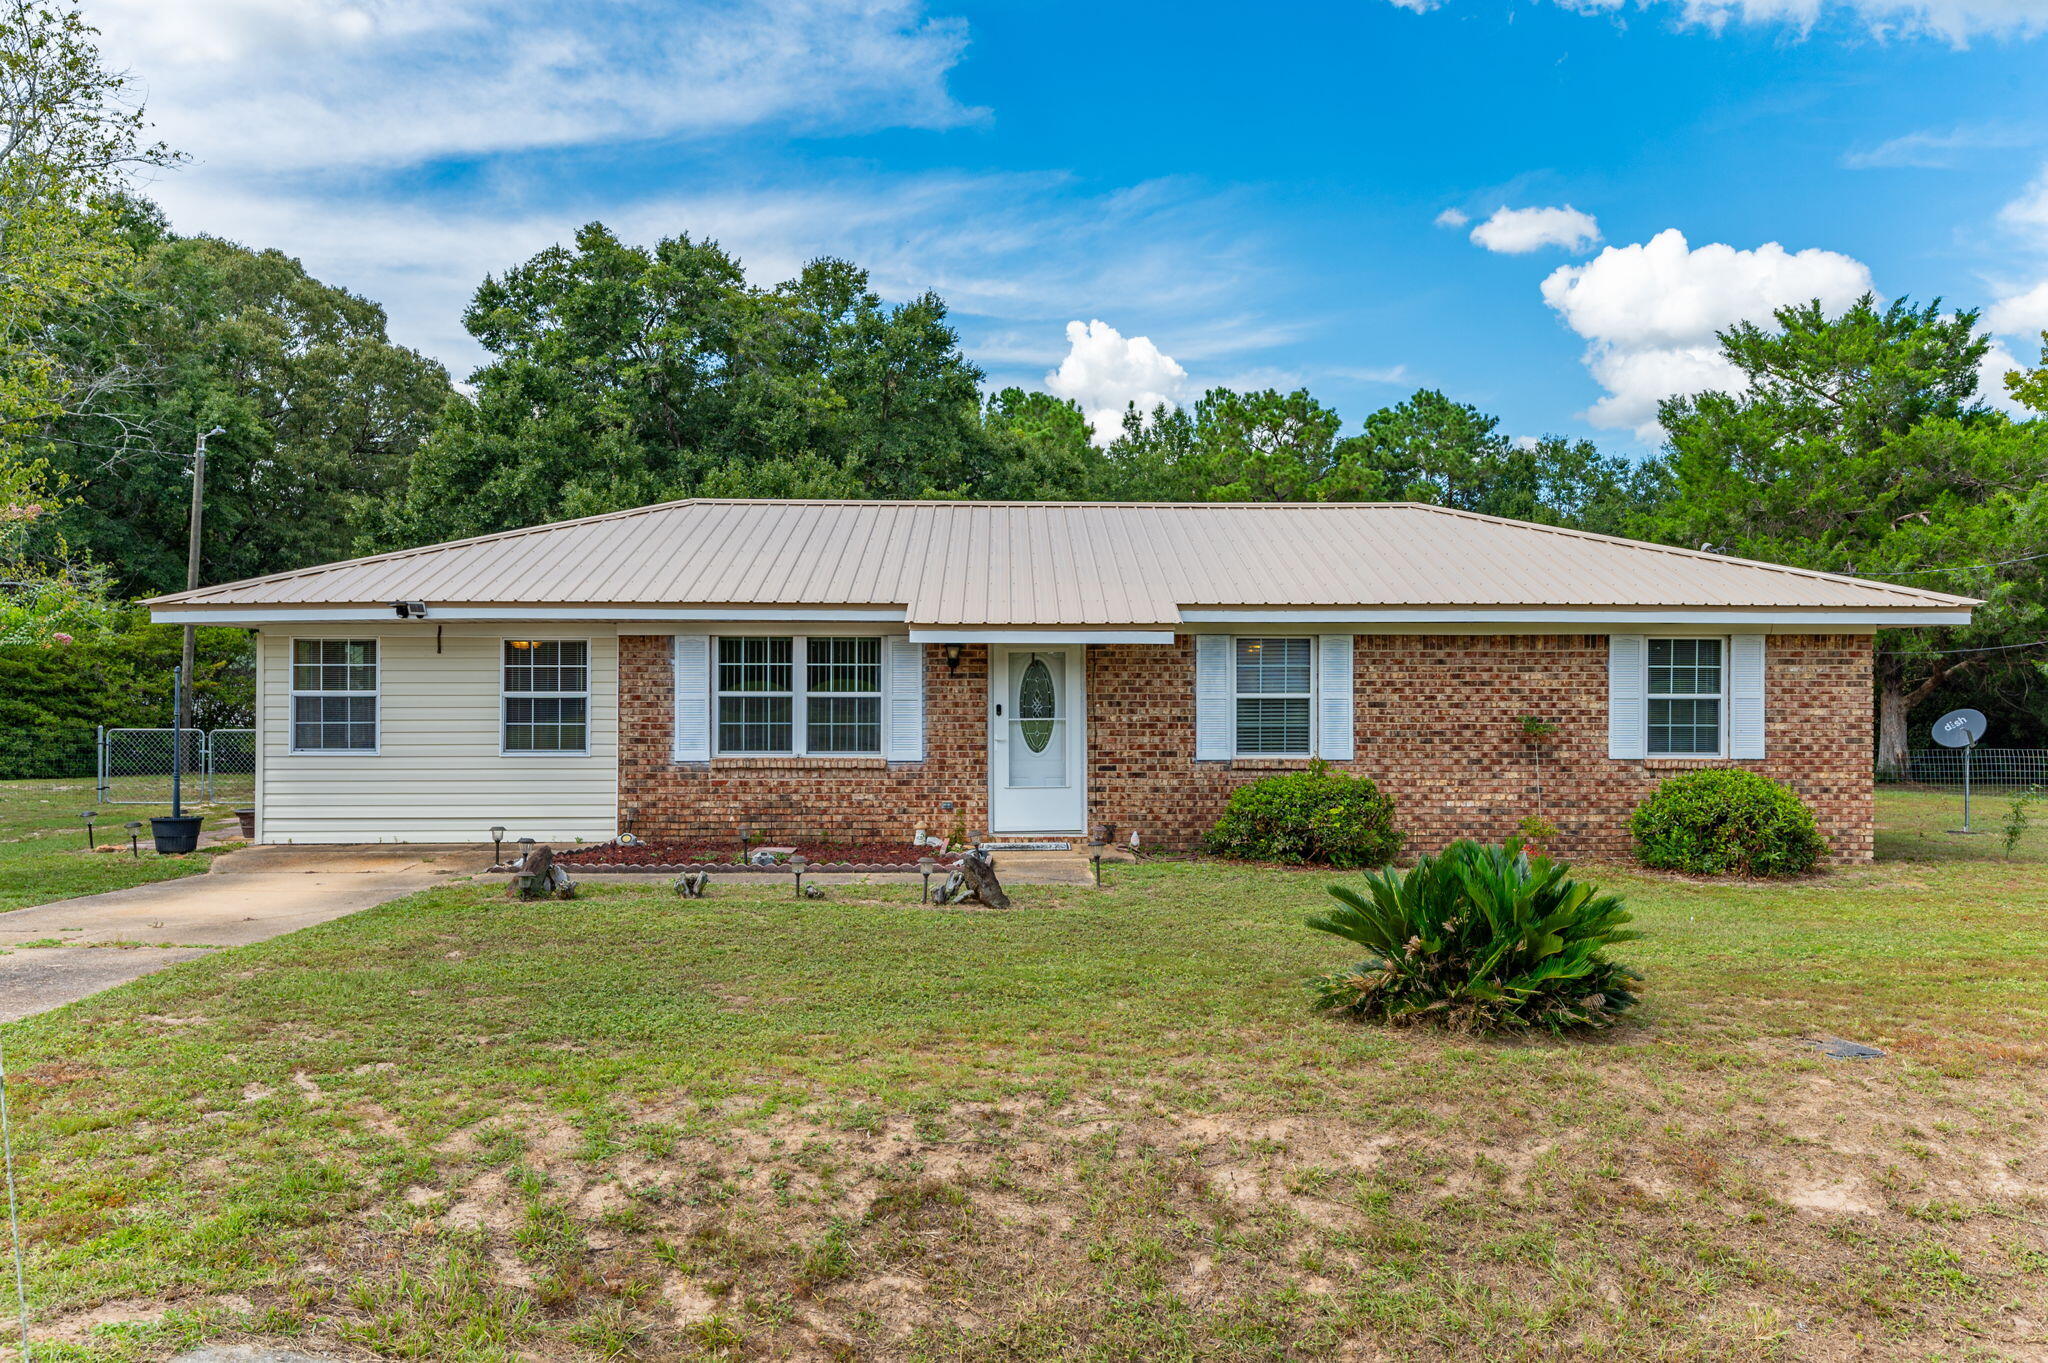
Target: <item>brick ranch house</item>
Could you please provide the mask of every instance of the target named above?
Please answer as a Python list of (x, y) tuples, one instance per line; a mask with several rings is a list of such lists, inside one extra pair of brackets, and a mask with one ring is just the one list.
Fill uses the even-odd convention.
[[(1320, 760), (1380, 781), (1414, 850), (1466, 835), (1498, 839), (1532, 815), (1556, 824), (1566, 854), (1624, 851), (1627, 813), (1668, 773), (1739, 765), (1790, 782), (1814, 808), (1838, 861), (1872, 855), (1872, 657), (1877, 628), (1964, 623), (1975, 601), (1926, 591), (1413, 504), (1030, 504), (692, 500), (326, 565), (157, 598), (155, 620), (246, 626), (258, 637), (257, 838), (271, 842), (482, 841), (493, 824), (548, 841), (725, 837), (905, 840), (916, 827), (994, 837), (1078, 836), (1105, 825), (1157, 848), (1193, 845), (1239, 783)], [(1525, 715), (1556, 725), (1544, 741), (1523, 734)]]

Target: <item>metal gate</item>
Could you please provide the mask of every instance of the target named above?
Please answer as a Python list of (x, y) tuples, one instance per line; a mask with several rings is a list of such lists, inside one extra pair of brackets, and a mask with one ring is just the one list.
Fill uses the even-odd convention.
[(254, 729), (183, 730), (181, 734), (169, 728), (102, 728), (98, 735), (96, 800), (106, 804), (169, 804), (175, 762), (185, 798), (193, 804), (253, 801), (254, 792)]

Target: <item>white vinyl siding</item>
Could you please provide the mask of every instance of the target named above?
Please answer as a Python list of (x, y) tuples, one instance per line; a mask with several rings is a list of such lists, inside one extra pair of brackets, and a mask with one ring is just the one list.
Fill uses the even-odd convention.
[(259, 802), (262, 838), (275, 842), (487, 842), (489, 826), (503, 824), (511, 837), (529, 836), (558, 845), (611, 838), (616, 831), (618, 649), (616, 635), (593, 630), (588, 640), (587, 749), (584, 753), (502, 753), (503, 625), (451, 623), (438, 628), (431, 619), (404, 628), (353, 636), (375, 638), (379, 677), (379, 751), (298, 753), (291, 750), (291, 639), (279, 632), (259, 634)]

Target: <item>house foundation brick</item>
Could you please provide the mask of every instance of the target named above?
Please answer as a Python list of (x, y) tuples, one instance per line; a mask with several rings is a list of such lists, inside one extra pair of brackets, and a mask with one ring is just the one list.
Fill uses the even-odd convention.
[[(1740, 765), (1789, 783), (1814, 810), (1835, 862), (1867, 862), (1873, 854), (1871, 699), (1872, 638), (1867, 635), (1772, 635), (1766, 652), (1766, 760), (1612, 760), (1607, 757), (1607, 641), (1605, 635), (1358, 635), (1354, 646), (1355, 760), (1333, 765), (1375, 779), (1392, 797), (1409, 852), (1431, 850), (1458, 836), (1500, 840), (1532, 817), (1557, 826), (1553, 849), (1566, 856), (1627, 854), (1627, 816), (1661, 780), (1679, 770)], [(678, 765), (671, 754), (672, 678), (667, 636), (623, 636), (621, 645), (620, 825), (646, 838), (733, 837), (747, 826), (755, 839), (901, 840), (919, 826), (947, 834), (987, 828), (987, 647), (966, 645), (956, 672), (946, 669), (940, 647), (926, 647), (926, 760), (902, 764), (873, 759), (725, 759)], [(1172, 645), (1092, 645), (1086, 650), (1089, 826), (1109, 823), (1156, 848), (1195, 847), (1238, 784), (1306, 764), (1276, 759), (1195, 762), (1193, 640), (1181, 634)], [(1540, 744), (1520, 733), (1525, 714), (1554, 722), (1558, 732)]]

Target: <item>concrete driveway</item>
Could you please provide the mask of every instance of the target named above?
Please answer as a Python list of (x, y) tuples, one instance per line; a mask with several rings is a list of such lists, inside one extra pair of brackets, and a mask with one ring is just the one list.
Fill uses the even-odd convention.
[[(252, 943), (352, 913), (487, 867), (490, 851), (463, 847), (350, 847), (260, 846), (217, 856), (209, 873), (0, 913), (0, 1002), (0, 1023), (39, 1013), (218, 948)], [(29, 942), (55, 942), (60, 945), (24, 948)]]

